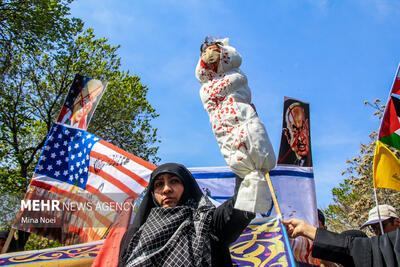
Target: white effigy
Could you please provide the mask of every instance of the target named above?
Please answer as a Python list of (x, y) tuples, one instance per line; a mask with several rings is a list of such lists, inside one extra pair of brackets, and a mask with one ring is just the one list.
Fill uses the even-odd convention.
[(240, 177), (244, 179), (240, 186), (235, 205), (235, 209), (264, 213), (271, 208), (271, 196), (265, 175), (276, 165), (275, 155), (266, 130), (251, 102), (251, 94), (246, 75), (239, 68), (241, 61), (241, 57), (234, 47), (228, 45), (228, 38), (204, 43), (199, 61), (197, 65), (195, 75), (202, 85), (200, 91), (200, 95), (203, 105), (209, 116), (213, 132), (220, 148), (221, 152), (230, 168)]

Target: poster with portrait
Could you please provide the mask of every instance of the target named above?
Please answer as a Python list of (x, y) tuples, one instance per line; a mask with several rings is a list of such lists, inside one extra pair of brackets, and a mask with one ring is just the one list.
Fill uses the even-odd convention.
[[(293, 98), (285, 97), (283, 108), (283, 117), (281, 141), (279, 152), (277, 166), (270, 173), (270, 175), (282, 215), (285, 220), (296, 218), (303, 220), (316, 227), (318, 226), (317, 204), (313, 169), (311, 148), (310, 125), (310, 109), (309, 104)], [(319, 266), (318, 260), (311, 257), (310, 248), (313, 242), (307, 239), (299, 237), (295, 239), (291, 239), (291, 245), (295, 261), (314, 266)]]
[(310, 119), (309, 104), (293, 98), (285, 97), (284, 101), (282, 131), (278, 160), (278, 165), (293, 165), (303, 167), (312, 167), (311, 139), (310, 138)]
[(107, 82), (104, 82), (77, 74), (74, 79), (72, 83), (71, 87), (68, 93), (63, 106), (59, 115), (56, 122), (75, 127), (81, 129), (86, 130), (88, 125), (99, 102), (106, 88)]

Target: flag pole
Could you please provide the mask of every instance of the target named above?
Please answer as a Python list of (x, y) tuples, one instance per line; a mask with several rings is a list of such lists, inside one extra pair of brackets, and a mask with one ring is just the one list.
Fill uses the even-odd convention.
[(381, 234), (384, 234), (382, 221), (381, 219), (379, 207), (377, 196), (376, 189), (374, 186), (374, 192), (375, 200), (377, 208), (378, 217), (379, 219), (379, 223), (381, 231)]
[(15, 228), (11, 228), (11, 229), (8, 236), (2, 249), (0, 253), (1, 254), (7, 253), (8, 250), (12, 239), (14, 235), (16, 230)]
[(381, 233), (382, 234), (384, 233), (383, 228), (382, 222), (381, 219), (379, 206), (376, 189), (375, 184), (375, 178), (376, 173), (375, 171), (375, 167), (376, 161), (375, 163), (376, 158), (377, 150), (379, 146), (378, 145), (379, 140), (377, 140), (375, 146), (374, 156), (373, 165), (373, 181), (374, 195), (377, 208), (377, 211), (379, 222)]
[(270, 189), (271, 195), (275, 208), (278, 215), (282, 216), (279, 206), (274, 190), (271, 179), (269, 173), (266, 173), (266, 177), (269, 189)]

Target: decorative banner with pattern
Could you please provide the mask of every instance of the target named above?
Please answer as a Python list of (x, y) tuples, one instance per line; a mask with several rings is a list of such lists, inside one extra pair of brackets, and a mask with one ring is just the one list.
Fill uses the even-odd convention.
[(275, 218), (270, 221), (250, 224), (241, 235), (230, 247), (232, 261), (234, 266), (296, 266), (293, 257), (287, 235), (284, 227), (279, 218)]
[(75, 266), (90, 266), (97, 255), (103, 243), (103, 240), (95, 242), (65, 247), (63, 247), (32, 251), (23, 251), (18, 253), (0, 254), (0, 266), (8, 266), (12, 265), (36, 267), (44, 266), (49, 267), (54, 266), (61, 267), (66, 266), (70, 267)]

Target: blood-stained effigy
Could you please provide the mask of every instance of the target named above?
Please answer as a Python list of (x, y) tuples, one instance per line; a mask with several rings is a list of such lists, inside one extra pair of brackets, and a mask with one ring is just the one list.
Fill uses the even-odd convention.
[(231, 169), (240, 177), (244, 178), (238, 193), (235, 208), (248, 211), (264, 213), (270, 209), (271, 198), (265, 175), (274, 167), (276, 162), (275, 155), (266, 130), (258, 116), (253, 104), (251, 104), (251, 94), (246, 75), (239, 68), (241, 61), (241, 57), (234, 47), (228, 45), (228, 38), (219, 40), (206, 40), (201, 47), (201, 55), (196, 68), (196, 76), (202, 85), (200, 91), (200, 95), (205, 109), (208, 113), (213, 132), (219, 145), (221, 152)]

